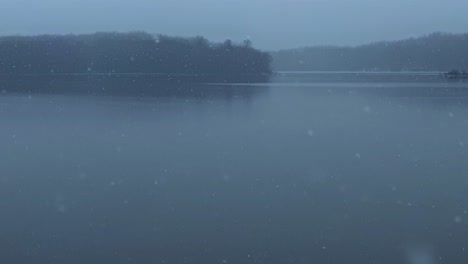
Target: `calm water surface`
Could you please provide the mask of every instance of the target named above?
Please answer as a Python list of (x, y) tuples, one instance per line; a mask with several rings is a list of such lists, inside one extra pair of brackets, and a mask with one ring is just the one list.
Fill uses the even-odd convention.
[(411, 264), (466, 263), (468, 259), (468, 99), (468, 83), (447, 82), (419, 76), (362, 76), (348, 80), (344, 77), (331, 80), (305, 74), (282, 75), (271, 84), (250, 86), (228, 85), (183, 86), (178, 92), (148, 96), (126, 96), (47, 94), (16, 94), (5, 91), (0, 97), (0, 263), (327, 263), (407, 263)]

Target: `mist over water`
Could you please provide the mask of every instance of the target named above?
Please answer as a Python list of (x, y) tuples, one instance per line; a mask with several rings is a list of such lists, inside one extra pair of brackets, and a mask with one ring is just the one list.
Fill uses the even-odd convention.
[[(182, 85), (151, 96), (131, 95), (73, 95), (61, 93), (14, 94), (6, 91), (0, 95), (0, 263), (354, 263), (406, 263), (410, 264), (463, 263), (466, 259), (468, 204), (466, 185), (468, 181), (468, 98), (465, 90), (467, 83), (442, 81), (433, 76), (381, 75), (362, 76), (337, 74), (332, 77), (315, 73), (277, 75), (271, 84), (251, 85)], [(90, 83), (73, 81), (56, 82), (54, 87), (84, 87)], [(118, 83), (107, 84), (102, 80), (100, 88), (118, 87)], [(148, 84), (123, 82), (131, 88)]]

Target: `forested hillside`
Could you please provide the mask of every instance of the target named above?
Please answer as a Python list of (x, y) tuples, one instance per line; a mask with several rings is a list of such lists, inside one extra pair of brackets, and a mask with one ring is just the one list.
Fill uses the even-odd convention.
[(15, 75), (22, 74), (51, 75), (85, 73), (159, 73), (176, 75), (252, 75), (267, 74), (271, 73), (270, 64), (271, 60), (270, 55), (253, 48), (252, 43), (248, 40), (241, 44), (235, 44), (228, 40), (223, 43), (211, 43), (203, 37), (187, 38), (182, 38), (163, 36), (155, 36), (140, 32), (132, 33), (99, 33), (87, 35), (54, 35), (32, 36), (10, 36), (0, 37), (0, 75)]
[(413, 38), (399, 41), (381, 42), (365, 45), (353, 47), (320, 46), (278, 51), (272, 53), (273, 59), (273, 69), (280, 71), (392, 71), (447, 71), (453, 69), (468, 69), (468, 34), (459, 34), (433, 33), (433, 34), (417, 38)]

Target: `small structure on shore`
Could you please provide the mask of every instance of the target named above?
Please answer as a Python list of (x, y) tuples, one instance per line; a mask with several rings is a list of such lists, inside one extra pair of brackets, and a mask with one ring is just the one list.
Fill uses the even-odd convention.
[(451, 71), (444, 73), (443, 72), (443, 77), (447, 78), (448, 79), (468, 79), (468, 72), (464, 71), (455, 70), (451, 70)]

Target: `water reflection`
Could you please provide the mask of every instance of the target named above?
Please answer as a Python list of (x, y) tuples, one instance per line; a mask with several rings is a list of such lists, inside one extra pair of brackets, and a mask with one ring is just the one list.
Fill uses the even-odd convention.
[[(436, 96), (422, 84), (355, 82), (324, 86), (296, 86), (287, 84), (178, 86), (186, 89), (161, 92), (152, 96), (98, 96), (61, 94), (5, 94), (0, 97), (0, 118), (4, 125), (0, 131), (0, 207), (2, 211), (0, 244), (6, 253), (0, 256), (6, 263), (39, 261), (49, 263), (329, 263), (436, 263), (441, 259), (454, 264), (465, 258), (467, 209), (468, 199), (466, 195), (468, 127), (465, 98), (456, 96)], [(137, 85), (127, 82), (114, 81), (104, 87), (153, 87), (154, 83), (143, 82)], [(67, 83), (75, 89), (85, 86), (100, 87), (104, 82)], [(66, 87), (57, 81), (52, 87)]]
[(207, 98), (224, 98), (228, 100), (237, 97), (247, 98), (261, 94), (268, 90), (268, 86), (259, 86), (254, 88), (250, 85), (225, 85), (221, 90), (219, 86), (200, 83), (192, 83), (173, 81), (162, 81), (152, 75), (146, 76), (107, 75), (89, 76), (58, 76), (54, 77), (48, 76), (2, 76), (2, 81), (0, 84), (0, 91), (4, 94), (40, 94), (63, 95), (98, 95), (150, 97)]

